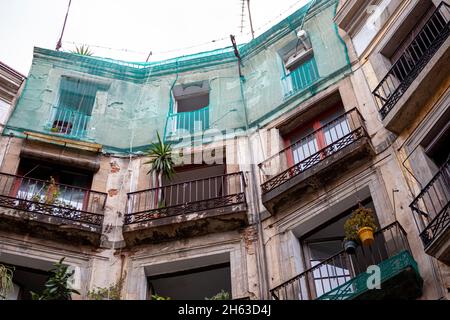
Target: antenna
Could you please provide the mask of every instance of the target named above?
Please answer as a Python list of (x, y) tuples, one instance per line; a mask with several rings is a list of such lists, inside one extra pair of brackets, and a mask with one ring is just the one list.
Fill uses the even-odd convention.
[(241, 10), (241, 19), (240, 32), (242, 35), (244, 26), (244, 22), (245, 12), (244, 14), (245, 8), (245, 3), (247, 3), (247, 9), (249, 18), (249, 22), (252, 36), (252, 39), (254, 39), (254, 32), (251, 14), (250, 5), (250, 0), (241, 0), (242, 7)]
[(68, 16), (69, 10), (70, 10), (71, 0), (69, 0), (69, 1), (63, 26), (60, 37), (56, 45), (56, 51), (60, 51), (59, 50), (62, 46), (62, 40), (65, 29), (66, 24)]
[(245, 8), (245, 0), (241, 0), (242, 7), (241, 10), (241, 17), (240, 32), (242, 36), (244, 25), (244, 20), (245, 12), (244, 14)]
[(249, 16), (250, 30), (251, 28), (252, 39), (254, 39), (254, 31), (252, 21), (250, 6), (250, 0), (246, 0), (247, 4), (248, 12)]

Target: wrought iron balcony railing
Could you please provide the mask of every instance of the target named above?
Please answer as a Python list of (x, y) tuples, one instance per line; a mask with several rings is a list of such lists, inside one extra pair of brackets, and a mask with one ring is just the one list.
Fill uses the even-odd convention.
[(239, 172), (179, 183), (164, 186), (136, 192), (128, 193), (127, 212), (125, 219), (125, 224), (132, 224), (166, 217), (175, 216), (241, 204), (246, 205), (245, 188), (245, 181), (242, 172)]
[(420, 232), (420, 236), (425, 248), (426, 248), (450, 226), (450, 215), (449, 211), (450, 201), (450, 163), (448, 159), (447, 162), (443, 165), (439, 171), (423, 189), (410, 205), (418, 228)]
[(443, 1), (436, 9), (423, 27), (414, 38), (412, 42), (405, 50), (378, 85), (373, 91), (379, 110), (382, 120), (386, 117), (403, 95), (448, 37), (450, 33), (450, 6)]
[(287, 75), (283, 76), (281, 80), (285, 97), (288, 97), (306, 88), (311, 85), (319, 79), (319, 75), (316, 62), (314, 56), (311, 59), (307, 61), (299, 67)]
[(209, 106), (190, 112), (181, 112), (177, 113), (169, 114), (167, 119), (165, 131), (165, 138), (175, 137), (186, 135), (191, 135), (199, 132), (201, 133), (210, 128), (209, 127), (210, 121)]
[(290, 179), (317, 165), (330, 156), (357, 141), (367, 135), (364, 125), (364, 120), (362, 116), (356, 108), (354, 108), (324, 125), (298, 141), (262, 162), (259, 165), (263, 183), (261, 186), (264, 194), (274, 189)]
[(107, 196), (107, 194), (87, 189), (46, 181), (8, 174), (4, 173), (0, 173), (0, 206), (24, 211), (34, 215), (54, 217), (61, 218), (68, 221), (96, 226), (101, 226), (103, 221), (103, 211)]
[(57, 133), (63, 135), (67, 137), (74, 138), (78, 139), (85, 138), (87, 134), (88, 124), (90, 120), (91, 116), (81, 112), (69, 108), (59, 107), (53, 107), (52, 115), (48, 124), (47, 123), (47, 128), (50, 132)]
[(327, 259), (317, 264), (270, 290), (273, 299), (280, 300), (311, 300), (315, 299), (338, 300), (349, 299), (363, 293), (368, 290), (365, 280), (367, 267), (371, 265), (380, 265), (382, 276), (393, 276), (397, 270), (392, 269), (396, 267), (405, 267), (401, 264), (407, 263), (416, 264), (410, 258), (410, 250), (405, 231), (398, 222), (395, 222), (376, 232), (374, 236), (375, 240), (371, 246), (359, 246), (354, 255), (349, 255), (343, 250)]

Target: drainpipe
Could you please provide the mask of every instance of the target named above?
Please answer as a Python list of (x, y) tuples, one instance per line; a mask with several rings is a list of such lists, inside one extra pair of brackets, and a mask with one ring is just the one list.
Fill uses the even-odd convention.
[[(253, 183), (249, 184), (253, 198), (255, 214), (254, 215), (254, 223), (257, 227), (257, 232), (258, 246), (257, 255), (258, 271), (260, 283), (259, 289), (260, 291), (260, 298), (265, 300), (269, 299), (267, 260), (264, 243), (264, 239), (262, 223), (260, 216), (261, 208), (258, 199), (258, 192), (256, 187), (257, 181), (257, 164), (256, 166), (251, 140), (249, 136), (249, 123), (246, 102), (243, 86), (246, 78), (241, 74), (239, 75), (240, 85), (240, 92), (244, 111), (246, 134), (245, 136), (247, 140), (248, 150), (250, 157), (250, 174)], [(239, 55), (237, 53), (239, 73), (241, 72), (241, 60)]]

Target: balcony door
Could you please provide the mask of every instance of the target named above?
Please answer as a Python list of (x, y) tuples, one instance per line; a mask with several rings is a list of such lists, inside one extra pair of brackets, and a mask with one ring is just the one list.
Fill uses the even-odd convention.
[[(91, 186), (92, 178), (92, 174), (77, 171), (71, 168), (56, 166), (47, 163), (25, 159), (21, 159), (18, 170), (18, 174), (22, 177), (16, 180), (15, 187), (12, 192), (16, 198), (37, 202), (48, 202), (49, 196), (55, 199), (51, 204), (58, 206), (63, 206), (74, 209), (81, 210), (86, 210), (89, 195), (88, 191)], [(49, 187), (51, 178), (52, 177), (58, 186), (55, 188)]]
[[(336, 143), (351, 132), (346, 116), (341, 116), (345, 113), (341, 104), (324, 112), (314, 119), (306, 123), (288, 135), (285, 140), (286, 146), (291, 149), (287, 156), (289, 167), (299, 164), (302, 171), (307, 169), (318, 163), (331, 153), (326, 151), (319, 152), (331, 144)], [(351, 142), (350, 140), (347, 144)]]
[(329, 259), (342, 251), (342, 237), (335, 240), (330, 239), (321, 241), (316, 241), (308, 243), (309, 261), (310, 268), (318, 267), (312, 271), (312, 280), (315, 290), (315, 297), (319, 297), (345, 283), (351, 279), (354, 273), (350, 259), (344, 256), (341, 256), (336, 259)]
[(52, 132), (64, 134), (79, 137), (83, 137), (86, 133), (87, 128), (96, 99), (97, 91), (104, 89), (99, 84), (78, 79), (64, 77), (61, 79), (58, 99), (57, 103), (52, 112), (51, 129)]
[(225, 176), (225, 165), (192, 165), (183, 167), (177, 168), (177, 172), (171, 180), (163, 179), (163, 185), (161, 199), (164, 203), (163, 205), (167, 207), (191, 203), (197, 203), (202, 201), (220, 198), (227, 194), (228, 182)]
[[(310, 298), (315, 299), (346, 283), (360, 273), (365, 271), (368, 265), (379, 263), (386, 254), (384, 247), (385, 240), (381, 237), (378, 237), (374, 244), (369, 248), (358, 247), (357, 251), (355, 255), (349, 255), (343, 251), (344, 227), (345, 221), (350, 217), (351, 213), (357, 206), (347, 210), (333, 219), (307, 234), (304, 238), (300, 239), (304, 252), (305, 268), (311, 270), (308, 281), (310, 289)], [(361, 203), (366, 207), (371, 208), (375, 213), (373, 203), (369, 198)], [(347, 293), (354, 289), (349, 286)]]

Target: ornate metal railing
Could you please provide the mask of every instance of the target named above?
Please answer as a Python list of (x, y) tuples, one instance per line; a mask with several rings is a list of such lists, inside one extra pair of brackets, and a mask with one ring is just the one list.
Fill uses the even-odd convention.
[[(318, 164), (330, 156), (364, 137), (368, 135), (364, 127), (364, 120), (362, 116), (356, 108), (354, 108), (324, 125), (320, 128), (267, 159), (259, 164), (260, 171), (263, 184), (261, 185), (263, 194), (268, 192), (279, 186), (294, 177)], [(319, 140), (325, 146), (319, 149)]]
[(304, 63), (293, 71), (286, 75), (281, 78), (283, 89), (283, 91), (286, 98), (306, 88), (315, 82), (320, 78), (316, 62), (314, 57)]
[(48, 124), (47, 125), (47, 129), (51, 132), (60, 134), (68, 137), (75, 138), (84, 138), (87, 134), (88, 124), (90, 120), (91, 116), (81, 112), (68, 108), (59, 106), (53, 108), (52, 115)]
[(165, 137), (169, 138), (174, 136), (191, 135), (199, 132), (203, 132), (209, 128), (210, 119), (209, 112), (209, 106), (190, 112), (181, 112), (177, 113), (169, 114), (167, 119), (165, 133)]
[(450, 203), (450, 163), (448, 159), (447, 162), (443, 165), (439, 171), (423, 189), (410, 205), (418, 228), (420, 232), (420, 236), (425, 248), (426, 248), (438, 237), (449, 228), (450, 222), (450, 215), (449, 211)]
[(107, 196), (107, 194), (91, 190), (57, 183), (8, 174), (4, 173), (0, 173), (0, 206), (19, 210), (34, 214), (62, 218), (69, 221), (84, 223), (97, 226), (101, 226), (103, 221), (103, 211)]
[[(338, 291), (345, 286), (346, 292), (346, 296), (355, 295), (361, 292), (363, 288), (356, 288), (350, 285), (357, 276), (365, 272), (370, 265), (378, 265), (406, 251), (410, 251), (409, 245), (407, 241), (406, 233), (398, 222), (394, 222), (375, 233), (375, 242), (370, 246), (359, 246), (354, 255), (349, 255), (343, 250), (286, 281), (270, 290), (273, 299), (280, 300), (304, 300), (321, 299), (324, 295), (328, 294), (327, 299), (330, 299), (329, 293), (333, 291)], [(382, 272), (388, 272), (388, 270), (382, 270)]]
[(136, 192), (128, 193), (127, 212), (125, 216), (125, 224), (130, 224), (152, 220), (165, 217), (192, 213), (235, 205), (242, 204), (246, 205), (245, 188), (245, 180), (242, 172), (234, 173), (178, 183)]
[(450, 6), (443, 1), (437, 8), (411, 43), (374, 90), (373, 95), (375, 96), (381, 118), (384, 119), (431, 59), (448, 37), (450, 33)]

